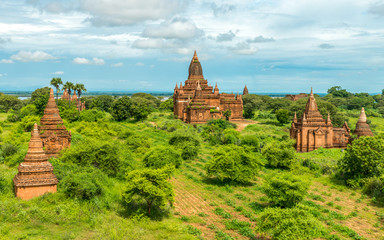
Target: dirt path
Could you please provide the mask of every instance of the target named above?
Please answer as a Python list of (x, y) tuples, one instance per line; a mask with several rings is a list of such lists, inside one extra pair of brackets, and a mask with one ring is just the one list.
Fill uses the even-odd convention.
[(236, 130), (240, 132), (247, 126), (250, 125), (259, 123), (257, 121), (249, 120), (242, 120), (240, 121), (231, 121), (231, 122), (236, 124), (237, 126)]

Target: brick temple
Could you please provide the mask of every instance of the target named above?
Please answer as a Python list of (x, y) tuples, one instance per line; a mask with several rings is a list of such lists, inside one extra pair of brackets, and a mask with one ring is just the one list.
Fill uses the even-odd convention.
[(364, 108), (362, 108), (359, 118), (356, 124), (356, 127), (354, 133), (357, 137), (366, 136), (373, 136), (373, 134), (367, 122), (367, 119)]
[(73, 96), (71, 97), (68, 92), (67, 89), (64, 89), (64, 91), (61, 97), (61, 100), (70, 101), (75, 103), (78, 110), (81, 111), (85, 110), (86, 109), (85, 104), (83, 101), (82, 103), (80, 98), (79, 100), (75, 90)]
[(333, 127), (329, 113), (327, 119), (324, 119), (318, 110), (318, 107), (312, 89), (306, 105), (305, 111), (300, 119), (297, 119), (296, 112), (291, 126), (290, 133), (290, 137), (296, 140), (296, 150), (299, 152), (308, 152), (317, 149), (321, 147), (326, 148), (346, 148), (348, 143), (350, 143), (350, 129), (345, 121), (343, 128), (337, 128)]
[(57, 156), (60, 151), (65, 148), (70, 147), (71, 139), (71, 133), (67, 131), (59, 114), (59, 110), (58, 109), (54, 98), (53, 89), (51, 89), (49, 99), (46, 107), (44, 111), (44, 115), (41, 119), (39, 128), (40, 134), (42, 140), (45, 153), (49, 157)]
[[(179, 87), (176, 82), (173, 98), (174, 104), (174, 115), (179, 119), (185, 122), (194, 124), (199, 123), (204, 123), (211, 119), (219, 119), (224, 118), (224, 112), (230, 110), (229, 120), (243, 120), (243, 104), (242, 95), (236, 94), (230, 94), (220, 93), (216, 83), (215, 88), (208, 84), (208, 80), (204, 79), (202, 68), (196, 53), (196, 50), (189, 66), (189, 74), (187, 79), (183, 85), (181, 82)], [(245, 88), (243, 92), (247, 94), (248, 90)]]
[(29, 143), (28, 151), (25, 157), (23, 162), (18, 166), (18, 173), (13, 180), (14, 184), (14, 188), (16, 197), (26, 200), (42, 195), (48, 192), (52, 192), (53, 193), (57, 191), (57, 185), (58, 181), (56, 177), (53, 173), (53, 166), (48, 161), (48, 157), (45, 153), (43, 149), (43, 144), (39, 134), (38, 128), (35, 122), (34, 128), (31, 134), (31, 139)]

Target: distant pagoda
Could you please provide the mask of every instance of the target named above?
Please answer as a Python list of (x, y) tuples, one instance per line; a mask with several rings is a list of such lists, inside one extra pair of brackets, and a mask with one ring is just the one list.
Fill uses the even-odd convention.
[(15, 193), (16, 197), (26, 200), (42, 195), (48, 192), (56, 193), (58, 181), (56, 177), (53, 173), (53, 166), (48, 161), (48, 157), (45, 153), (43, 149), (43, 144), (39, 134), (38, 128), (35, 122), (34, 128), (31, 134), (31, 139), (29, 145), (28, 151), (25, 157), (23, 162), (18, 166), (18, 174), (13, 178)]
[(354, 133), (355, 134), (359, 137), (364, 136), (373, 136), (373, 134), (367, 122), (367, 118), (365, 113), (364, 106), (361, 111), (360, 116), (356, 125), (356, 127)]
[(59, 110), (58, 109), (54, 98), (53, 89), (51, 89), (50, 94), (49, 100), (46, 107), (44, 111), (44, 115), (41, 119), (39, 129), (41, 138), (43, 142), (43, 146), (46, 154), (50, 157), (55, 156), (63, 149), (69, 147), (71, 142), (71, 133), (67, 131), (59, 114)]

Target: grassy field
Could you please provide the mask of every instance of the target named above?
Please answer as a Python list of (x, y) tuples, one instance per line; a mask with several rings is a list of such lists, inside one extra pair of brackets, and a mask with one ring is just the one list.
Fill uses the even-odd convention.
[[(264, 174), (279, 174), (280, 170), (263, 168), (258, 177), (248, 184), (239, 184), (223, 183), (211, 178), (207, 178), (204, 165), (211, 157), (211, 153), (216, 147), (203, 142), (201, 153), (197, 159), (185, 162), (173, 175), (171, 181), (174, 185), (175, 195), (174, 207), (159, 217), (148, 218), (139, 208), (128, 211), (120, 199), (124, 186), (124, 181), (113, 179), (107, 197), (84, 201), (68, 198), (62, 193), (50, 194), (28, 201), (15, 199), (12, 193), (0, 194), (0, 239), (256, 239), (261, 236), (255, 231), (256, 221), (261, 212), (269, 205), (267, 198), (261, 190)], [(339, 149), (319, 149), (314, 152), (297, 154), (298, 165), (293, 173), (311, 181), (310, 191), (303, 204), (316, 214), (317, 218), (335, 239), (384, 239), (384, 208), (358, 190), (350, 189), (334, 180), (327, 172), (321, 171), (327, 167), (333, 168), (344, 153)], [(119, 123), (123, 128), (150, 138), (152, 146), (167, 145), (170, 133), (158, 127), (164, 119), (169, 119), (168, 114), (153, 113), (148, 121), (140, 123), (129, 122)], [(271, 120), (259, 120), (243, 128), (241, 134), (256, 134), (262, 140), (289, 138), (289, 124), (282, 126)], [(17, 172), (16, 166), (9, 166), (0, 162), (0, 175), (10, 182)], [(370, 118), (377, 127), (372, 127), (375, 133), (383, 132), (384, 121), (378, 118)], [(11, 132), (12, 124), (6, 123), (2, 137)], [(68, 124), (67, 127), (75, 134), (77, 130), (77, 124)], [(133, 152), (134, 158), (140, 160), (145, 152)], [(304, 161), (315, 162), (319, 169), (303, 164)], [(0, 114), (1, 122), (6, 118), (6, 114)]]

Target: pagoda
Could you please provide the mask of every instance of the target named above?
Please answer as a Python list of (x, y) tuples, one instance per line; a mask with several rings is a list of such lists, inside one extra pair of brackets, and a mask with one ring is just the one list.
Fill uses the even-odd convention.
[(14, 188), (16, 197), (26, 200), (42, 195), (48, 192), (56, 193), (58, 181), (56, 177), (53, 173), (53, 167), (49, 161), (48, 163), (48, 157), (45, 153), (43, 149), (43, 144), (39, 134), (38, 128), (35, 122), (34, 128), (31, 134), (31, 139), (29, 143), (28, 151), (25, 157), (23, 162), (18, 166), (18, 173), (13, 180), (14, 184)]
[(348, 143), (350, 142), (350, 130), (346, 122), (344, 124), (342, 128), (337, 128), (333, 127), (330, 117), (329, 112), (327, 118), (328, 119), (324, 119), (319, 111), (313, 92), (311, 87), (311, 92), (307, 102), (305, 110), (301, 118), (297, 119), (296, 113), (295, 113), (293, 121), (291, 125), (290, 136), (292, 139), (296, 139), (296, 150), (299, 152), (308, 152), (316, 149), (321, 147), (326, 148), (346, 148)]
[(51, 89), (49, 99), (46, 107), (44, 111), (44, 115), (41, 119), (39, 128), (40, 134), (42, 140), (45, 153), (50, 157), (56, 156), (61, 150), (65, 148), (70, 147), (71, 139), (71, 133), (67, 131), (59, 114), (59, 110), (58, 109), (54, 98), (53, 89)]
[(354, 133), (355, 134), (359, 137), (364, 136), (373, 136), (373, 134), (367, 122), (367, 118), (365, 113), (364, 106), (361, 111), (360, 116), (356, 124), (356, 127)]
[(68, 89), (64, 89), (64, 91), (61, 97), (62, 101), (63, 100), (69, 101), (71, 97), (70, 96), (67, 90)]
[(204, 123), (211, 119), (220, 119), (224, 117), (224, 112), (230, 111), (229, 120), (243, 120), (243, 104), (242, 95), (236, 94), (230, 94), (220, 93), (217, 85), (213, 88), (204, 77), (201, 64), (195, 51), (189, 66), (188, 74), (188, 78), (184, 83), (180, 83), (180, 86), (176, 85), (174, 89), (173, 102), (174, 100), (174, 116), (185, 122), (194, 124), (199, 123)]

